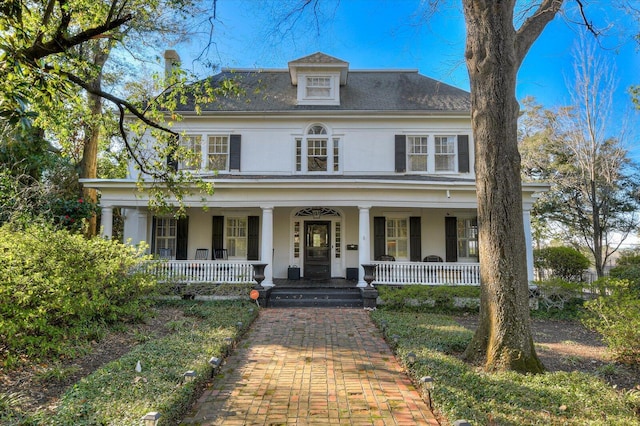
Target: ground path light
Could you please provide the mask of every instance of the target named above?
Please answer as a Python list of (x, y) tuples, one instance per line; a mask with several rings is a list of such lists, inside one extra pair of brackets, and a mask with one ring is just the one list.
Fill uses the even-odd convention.
[(194, 380), (196, 376), (196, 372), (193, 370), (188, 370), (183, 374), (183, 378), (185, 382), (190, 382)]
[(160, 417), (161, 416), (159, 412), (150, 412), (141, 418), (141, 420), (144, 426), (156, 426)]
[(422, 384), (423, 389), (427, 392), (428, 398), (429, 408), (432, 409), (432, 402), (431, 393), (434, 388), (435, 385), (434, 380), (431, 376), (425, 376), (420, 379), (420, 383)]

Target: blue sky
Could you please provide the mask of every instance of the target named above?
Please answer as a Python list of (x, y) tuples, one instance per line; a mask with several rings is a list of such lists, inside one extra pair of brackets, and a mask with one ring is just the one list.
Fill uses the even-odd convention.
[[(227, 68), (286, 68), (288, 61), (319, 51), (347, 61), (352, 69), (418, 69), (420, 73), (469, 91), (467, 72), (463, 59), (465, 28), (459, 1), (442, 2), (444, 6), (426, 22), (417, 13), (421, 0), (323, 0), (322, 4), (330, 8), (323, 15), (320, 28), (315, 28), (308, 19), (298, 21), (292, 32), (283, 36), (270, 34), (276, 20), (272, 9), (264, 10), (264, 3), (256, 0), (218, 0), (213, 38), (215, 44), (205, 55), (211, 62)], [(518, 100), (530, 95), (550, 109), (571, 103), (566, 81), (573, 78), (573, 55), (580, 30), (577, 26), (568, 22), (575, 9), (575, 2), (567, 0), (569, 18), (558, 17), (550, 23), (530, 51), (521, 68), (518, 78), (517, 94)], [(619, 117), (632, 111), (631, 97), (627, 94), (628, 86), (640, 84), (640, 54), (635, 43), (629, 39), (633, 33), (640, 30), (630, 18), (611, 8), (611, 1), (590, 1), (587, 12), (597, 25), (614, 22), (611, 35), (600, 39), (603, 47), (597, 51), (615, 65), (618, 85), (615, 95), (614, 117)], [(177, 46), (185, 67), (193, 66), (195, 71), (202, 75), (213, 73), (192, 61), (206, 43), (207, 34), (186, 45)], [(638, 114), (631, 113), (633, 123), (638, 124)], [(272, 7), (277, 9), (278, 1), (273, 1)]]

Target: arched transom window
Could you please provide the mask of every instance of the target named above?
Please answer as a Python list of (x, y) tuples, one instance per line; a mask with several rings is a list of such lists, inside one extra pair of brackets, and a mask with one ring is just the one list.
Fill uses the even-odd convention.
[(296, 139), (296, 172), (325, 173), (336, 173), (340, 171), (340, 138), (336, 135), (331, 134), (324, 125), (316, 124), (309, 127), (304, 136)]

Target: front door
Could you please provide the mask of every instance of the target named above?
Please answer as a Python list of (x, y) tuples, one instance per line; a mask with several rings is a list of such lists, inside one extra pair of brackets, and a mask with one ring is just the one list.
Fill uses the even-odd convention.
[(331, 257), (330, 233), (331, 225), (331, 221), (315, 221), (311, 222), (305, 222), (305, 237), (304, 260), (304, 277), (308, 279), (322, 280), (331, 278), (331, 269), (330, 265)]

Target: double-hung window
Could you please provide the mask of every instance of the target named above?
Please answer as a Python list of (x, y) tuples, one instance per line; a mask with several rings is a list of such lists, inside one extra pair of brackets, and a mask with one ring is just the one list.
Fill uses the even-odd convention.
[(332, 95), (332, 78), (328, 76), (307, 76), (306, 79), (306, 98), (330, 98)]
[(428, 136), (408, 136), (408, 142), (409, 170), (415, 172), (428, 172)]
[[(406, 137), (406, 148), (401, 141), (402, 152), (396, 145), (396, 171), (404, 171), (406, 166), (406, 172), (423, 173), (445, 173), (468, 172), (468, 165), (458, 170), (458, 137), (446, 135), (410, 135)], [(400, 151), (400, 161), (397, 156)], [(396, 136), (396, 144), (399, 141)], [(406, 162), (404, 157), (406, 151)]]
[(230, 146), (228, 135), (189, 134), (180, 138), (180, 161), (179, 165), (180, 169), (198, 172), (205, 171), (224, 171), (229, 170)]
[(386, 254), (393, 256), (397, 260), (405, 260), (409, 258), (408, 247), (408, 218), (386, 218)]
[(477, 261), (479, 252), (478, 241), (478, 226), (476, 218), (458, 218), (457, 225), (458, 258), (469, 261)]
[(158, 217), (155, 221), (155, 254), (160, 255), (166, 254), (175, 259), (176, 251), (177, 225), (177, 220), (174, 218), (166, 218)]
[(435, 145), (434, 149), (435, 169), (436, 172), (456, 172), (456, 140), (455, 136), (435, 136)]
[(202, 139), (200, 135), (188, 135), (181, 138), (180, 142), (180, 146), (183, 151), (181, 154), (180, 168), (184, 170), (198, 170), (201, 168), (202, 156)]
[(212, 170), (228, 170), (229, 149), (228, 136), (222, 136), (212, 135), (208, 137), (207, 164), (207, 169)]
[(226, 245), (229, 258), (236, 258), (247, 259), (247, 234), (248, 224), (247, 217), (228, 217), (226, 221)]

